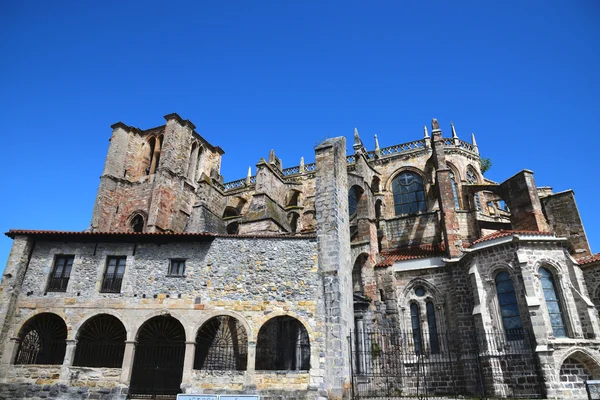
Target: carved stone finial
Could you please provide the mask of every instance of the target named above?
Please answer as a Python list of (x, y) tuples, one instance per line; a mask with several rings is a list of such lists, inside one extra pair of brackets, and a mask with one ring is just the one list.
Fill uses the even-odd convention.
[(251, 176), (251, 166), (249, 166), (247, 174), (247, 177), (250, 178)]
[(299, 173), (303, 173), (304, 171), (304, 157), (301, 157), (300, 162), (299, 169)]
[(377, 135), (375, 133), (374, 137), (375, 141), (375, 148), (377, 152), (378, 150), (379, 152), (380, 148)]
[(452, 123), (451, 121), (451, 125), (452, 137), (454, 138), (458, 138), (454, 125), (453, 121)]
[(357, 128), (354, 128), (354, 145), (362, 145), (362, 142), (359, 136), (359, 134)]
[(424, 138), (428, 138), (429, 136), (428, 131), (426, 126), (424, 124)]
[(269, 155), (268, 162), (270, 163), (274, 163), (275, 161), (275, 153), (273, 149), (271, 149)]
[(431, 123), (431, 127), (432, 131), (435, 130), (440, 130), (440, 127), (438, 122), (436, 118), (433, 118)]
[(472, 140), (472, 144), (473, 146), (477, 146), (477, 145), (474, 133), (471, 134)]

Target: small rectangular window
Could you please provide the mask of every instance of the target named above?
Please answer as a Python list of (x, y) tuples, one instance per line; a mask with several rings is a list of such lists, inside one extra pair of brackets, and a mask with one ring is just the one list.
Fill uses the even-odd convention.
[(185, 260), (183, 259), (171, 259), (168, 274), (170, 276), (184, 276), (185, 268)]
[(103, 293), (120, 293), (126, 262), (126, 256), (108, 256), (107, 261), (106, 268), (100, 292)]
[(70, 255), (61, 255), (55, 257), (53, 269), (48, 283), (47, 292), (64, 292), (66, 291), (73, 263), (74, 256)]

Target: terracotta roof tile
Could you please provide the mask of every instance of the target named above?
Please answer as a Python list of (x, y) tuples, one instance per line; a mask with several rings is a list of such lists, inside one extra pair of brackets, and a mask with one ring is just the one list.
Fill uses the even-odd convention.
[(429, 258), (443, 256), (445, 255), (445, 247), (443, 244), (435, 245), (430, 244), (399, 249), (397, 249), (387, 252), (382, 252), (381, 255), (385, 258), (375, 266), (377, 267), (387, 267), (392, 265), (398, 261), (404, 261)]
[(596, 254), (578, 259), (577, 262), (580, 266), (589, 264), (600, 261), (600, 253), (598, 253)]
[(247, 235), (221, 234), (206, 232), (102, 232), (80, 231), (37, 230), (10, 229), (5, 235), (14, 239), (15, 236), (22, 235), (49, 237), (68, 237), (79, 236), (83, 237), (96, 238), (104, 237), (109, 238), (120, 238), (143, 239), (162, 238), (166, 239), (171, 238), (186, 238), (191, 239), (195, 237), (199, 238), (203, 237), (208, 238), (220, 237), (233, 238), (261, 238), (284, 239), (314, 239), (316, 235), (290, 235), (280, 234), (258, 235)]
[(554, 233), (550, 232), (535, 231), (519, 230), (501, 230), (480, 238), (472, 242), (471, 245), (473, 245), (484, 242), (504, 237), (515, 235), (521, 235), (528, 236), (526, 235), (535, 236), (554, 236)]

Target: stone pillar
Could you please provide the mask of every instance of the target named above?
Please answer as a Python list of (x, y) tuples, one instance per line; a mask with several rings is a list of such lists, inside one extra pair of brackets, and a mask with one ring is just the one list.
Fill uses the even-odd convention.
[(196, 341), (186, 341), (185, 355), (183, 368), (182, 387), (187, 386), (191, 383), (193, 372), (195, 354), (196, 346)]
[(350, 394), (350, 368), (348, 339), (353, 322), (352, 263), (351, 264), (348, 200), (348, 184), (346, 154), (346, 140), (342, 137), (327, 140), (316, 147), (316, 192), (315, 201), (318, 245), (318, 270), (323, 286), (323, 296), (320, 300), (319, 309), (320, 316), (325, 322), (325, 348), (324, 367), (325, 379), (322, 389), (326, 391), (330, 400), (348, 398)]
[[(2, 276), (2, 280), (0, 284), (0, 343), (6, 343), (9, 330), (15, 312), (17, 300), (21, 292), (21, 286), (25, 276), (29, 262), (31, 256), (35, 247), (35, 241), (27, 236), (15, 236), (10, 254)], [(1, 346), (0, 353), (4, 350)]]
[(125, 344), (126, 344), (124, 354), (122, 366), (122, 370), (120, 379), (120, 383), (127, 385), (129, 385), (131, 377), (132, 370), (134, 358), (135, 347), (136, 341), (126, 341)]
[(66, 340), (66, 348), (65, 355), (63, 361), (62, 368), (61, 366), (59, 381), (64, 383), (68, 382), (70, 377), (70, 366), (72, 366), (76, 348), (77, 340)]
[(450, 168), (446, 165), (442, 132), (437, 121), (433, 118), (432, 125), (432, 134), (433, 160), (436, 171), (436, 193), (439, 200), (439, 205), (441, 216), (441, 222), (447, 254), (451, 258), (456, 258), (461, 256), (462, 241), (460, 234), (460, 228), (455, 208), (455, 201)]
[(255, 370), (256, 350), (256, 341), (248, 341), (248, 356), (245, 377), (244, 385), (243, 389), (248, 391), (252, 391), (256, 390)]

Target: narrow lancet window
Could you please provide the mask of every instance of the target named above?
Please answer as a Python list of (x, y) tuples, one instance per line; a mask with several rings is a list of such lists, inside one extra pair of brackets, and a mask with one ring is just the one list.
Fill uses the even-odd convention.
[(499, 307), (505, 333), (508, 340), (517, 340), (522, 339), (522, 322), (520, 314), (515, 291), (510, 275), (505, 271), (504, 271), (497, 274), (495, 281)]
[(560, 298), (557, 289), (553, 274), (547, 268), (540, 268), (539, 272), (541, 277), (541, 282), (545, 300), (549, 315), (552, 328), (555, 337), (567, 337), (567, 333)]

